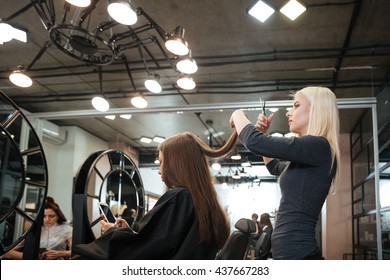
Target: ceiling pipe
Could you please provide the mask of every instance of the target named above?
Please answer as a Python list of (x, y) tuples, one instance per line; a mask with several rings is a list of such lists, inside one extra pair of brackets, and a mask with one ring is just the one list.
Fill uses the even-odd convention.
[[(169, 112), (192, 112), (222, 110), (234, 110), (239, 108), (244, 109), (250, 109), (257, 108), (261, 109), (261, 104), (258, 102), (243, 102), (211, 104), (200, 104), (183, 106), (144, 108), (145, 109), (127, 108), (114, 108), (104, 113), (93, 110), (82, 110), (62, 111), (50, 112), (32, 113), (26, 112), (25, 114), (30, 117), (51, 120), (58, 120), (104, 116), (108, 114), (114, 114), (118, 115), (123, 114), (145, 114)], [(368, 97), (366, 98), (342, 98), (337, 100), (338, 109), (357, 108), (371, 108), (372, 104), (376, 104), (376, 97)], [(267, 107), (291, 107), (293, 100), (277, 100), (273, 101), (267, 101)]]

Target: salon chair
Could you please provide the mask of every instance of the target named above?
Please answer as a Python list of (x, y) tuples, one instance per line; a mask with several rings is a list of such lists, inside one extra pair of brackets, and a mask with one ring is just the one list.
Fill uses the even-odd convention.
[(270, 254), (271, 244), (271, 235), (269, 232), (263, 231), (265, 232), (262, 232), (257, 242), (256, 241), (255, 252), (255, 259), (258, 260), (266, 260)]
[(250, 219), (242, 218), (236, 222), (235, 226), (236, 230), (231, 234), (223, 247), (218, 253), (216, 257), (217, 260), (242, 260), (246, 259), (250, 244), (252, 235), (256, 230), (256, 226), (254, 222)]

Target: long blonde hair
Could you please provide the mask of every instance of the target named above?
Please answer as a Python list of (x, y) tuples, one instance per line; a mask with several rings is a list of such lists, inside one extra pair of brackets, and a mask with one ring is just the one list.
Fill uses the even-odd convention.
[(331, 147), (332, 157), (332, 164), (331, 171), (334, 167), (332, 166), (336, 163), (335, 170), (335, 174), (333, 178), (330, 192), (335, 193), (337, 184), (338, 184), (340, 177), (340, 150), (339, 145), (340, 133), (339, 114), (337, 106), (337, 100), (335, 94), (329, 89), (325, 87), (307, 87), (298, 91), (295, 95), (303, 95), (309, 102), (311, 106), (308, 128), (307, 134), (317, 136), (321, 136), (327, 139)]
[(191, 132), (183, 132), (169, 138), (159, 146), (159, 151), (162, 155), (163, 160), (161, 169), (166, 187), (171, 188), (181, 186), (187, 188), (191, 195), (199, 225), (200, 241), (209, 243), (216, 242), (218, 249), (222, 248), (230, 233), (229, 224), (227, 217), (218, 200), (217, 194), (214, 188), (211, 174), (206, 156), (214, 158), (221, 157), (230, 153), (235, 146), (238, 138), (236, 131), (233, 133), (225, 145), (218, 150), (214, 150)]

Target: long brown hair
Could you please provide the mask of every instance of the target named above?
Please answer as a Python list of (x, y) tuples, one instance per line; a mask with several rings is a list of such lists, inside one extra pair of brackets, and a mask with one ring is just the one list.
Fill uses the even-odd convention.
[(273, 231), (273, 227), (270, 219), (270, 215), (268, 213), (265, 213), (261, 214), (259, 223), (260, 223), (262, 229), (265, 225), (266, 226), (270, 227), (271, 231)]
[(228, 219), (218, 200), (217, 194), (214, 188), (211, 175), (206, 156), (216, 158), (229, 154), (235, 146), (238, 138), (236, 131), (233, 133), (227, 142), (222, 148), (215, 150), (211, 148), (194, 134), (190, 132), (186, 132), (175, 135), (169, 138), (159, 146), (159, 151), (163, 156), (162, 172), (166, 186), (170, 188), (179, 186), (186, 187), (190, 193), (193, 201), (197, 218), (199, 222), (199, 230), (201, 242), (209, 242), (216, 241), (218, 249), (222, 248), (228, 237), (230, 232)]

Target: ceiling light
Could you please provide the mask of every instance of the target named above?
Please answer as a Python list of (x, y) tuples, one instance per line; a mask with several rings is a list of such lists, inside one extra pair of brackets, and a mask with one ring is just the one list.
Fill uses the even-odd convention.
[(306, 9), (304, 6), (297, 1), (295, 0), (291, 0), (279, 10), (282, 13), (292, 20), (294, 20), (302, 14)]
[(113, 120), (117, 117), (114, 115), (106, 115), (105, 118), (112, 120)]
[(157, 157), (154, 161), (155, 164), (160, 164), (160, 162), (158, 158)]
[(147, 79), (144, 83), (145, 87), (151, 92), (156, 93), (161, 93), (162, 89), (162, 88), (158, 80), (159, 80), (159, 76), (157, 75), (153, 75), (151, 78)]
[(27, 34), (25, 31), (15, 28), (8, 24), (3, 22), (0, 22), (0, 44), (11, 41), (13, 39), (15, 39), (25, 43), (27, 42)]
[(238, 171), (236, 171), (232, 176), (233, 179), (240, 179), (241, 177), (238, 173)]
[(248, 14), (249, 14), (257, 19), (262, 22), (265, 22), (275, 11), (275, 10), (263, 1), (257, 1), (253, 6), (248, 9)]
[(129, 120), (132, 116), (131, 114), (124, 114), (120, 115), (121, 118)]
[(138, 18), (137, 15), (136, 11), (133, 10), (130, 4), (130, 0), (110, 0), (108, 5), (107, 10), (110, 16), (116, 21), (122, 24), (127, 25), (132, 25), (136, 23)]
[(243, 167), (251, 167), (251, 162), (249, 161), (245, 161), (247, 162), (242, 162), (241, 165)]
[(80, 7), (86, 7), (90, 5), (91, 1), (92, 0), (67, 0), (65, 1), (75, 6)]
[(33, 84), (32, 80), (28, 75), (24, 73), (26, 71), (19, 69), (14, 71), (10, 74), (9, 78), (12, 83), (20, 87), (25, 87), (23, 88), (29, 87)]
[(217, 171), (221, 169), (221, 164), (217, 162), (214, 162), (212, 165), (212, 169)]
[(237, 153), (237, 154), (232, 155), (231, 158), (231, 159), (236, 160), (240, 160), (241, 159), (241, 155)]
[(228, 187), (228, 185), (225, 181), (224, 184), (223, 182), (221, 186), (222, 188), (222, 189), (226, 190)]
[(183, 59), (178, 62), (176, 66), (179, 71), (183, 73), (190, 74), (191, 74), (195, 73), (198, 69), (198, 67), (194, 59), (192, 58), (191, 51), (189, 51), (188, 57)]
[(146, 108), (148, 105), (148, 103), (144, 97), (140, 95), (137, 96), (132, 98), (131, 100), (131, 104), (137, 108)]
[(109, 105), (108, 101), (104, 98), (99, 96), (92, 98), (92, 104), (94, 108), (98, 111), (105, 112), (109, 109)]
[(144, 143), (148, 143), (148, 144), (152, 142), (152, 139), (148, 137), (141, 137), (139, 141)]
[(192, 78), (193, 77), (191, 77), (187, 75), (182, 75), (177, 81), (177, 85), (181, 88), (186, 90), (190, 90), (194, 89), (196, 85)]
[(10, 25), (6, 23), (0, 23), (0, 44), (2, 44), (6, 42), (10, 41), (13, 39), (12, 30), (13, 32), (13, 27)]
[(159, 143), (163, 143), (165, 140), (165, 138), (157, 136), (156, 135), (153, 139), (153, 141)]
[(173, 34), (170, 35), (167, 39), (165, 43), (166, 48), (171, 52), (174, 54), (182, 56), (188, 54), (189, 52), (188, 44), (184, 39), (184, 33), (185, 31), (183, 27), (179, 26), (177, 26)]
[(268, 108), (270, 109), (267, 109), (273, 113), (277, 112), (279, 109), (277, 108)]

